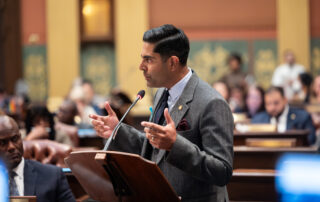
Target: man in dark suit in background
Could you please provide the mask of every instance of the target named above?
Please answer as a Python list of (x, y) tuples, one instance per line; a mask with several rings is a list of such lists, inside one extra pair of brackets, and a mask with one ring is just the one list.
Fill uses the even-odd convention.
[[(226, 186), (232, 175), (233, 151), (233, 118), (228, 105), (218, 92), (198, 77), (195, 72), (186, 65), (189, 51), (189, 40), (182, 30), (178, 29), (172, 25), (164, 25), (144, 32), (143, 45), (141, 54), (142, 60), (139, 68), (142, 72), (149, 87), (160, 88), (155, 95), (152, 122), (141, 122), (145, 133), (125, 124), (121, 125), (114, 140), (109, 149), (139, 154), (143, 157), (155, 161), (182, 200), (187, 202), (205, 202), (228, 201)], [(104, 116), (91, 115), (93, 125), (100, 136), (108, 138), (117, 124), (119, 120), (107, 102), (106, 106), (109, 116)]]
[(313, 125), (311, 117), (305, 110), (301, 109), (296, 109), (289, 106), (286, 98), (285, 97), (283, 88), (279, 87), (270, 87), (265, 95), (265, 105), (266, 111), (260, 113), (253, 117), (250, 123), (269, 123), (277, 125), (278, 132), (283, 132), (287, 130), (294, 129), (309, 129), (308, 141), (310, 145), (315, 143), (315, 128)]
[(75, 201), (65, 176), (60, 168), (52, 165), (44, 165), (38, 162), (24, 159), (23, 156), (23, 145), (19, 129), (15, 121), (9, 117), (4, 115), (0, 115), (0, 150), (1, 154), (5, 159), (7, 163), (9, 173), (10, 185), (10, 196), (36, 196), (38, 202), (70, 202)]

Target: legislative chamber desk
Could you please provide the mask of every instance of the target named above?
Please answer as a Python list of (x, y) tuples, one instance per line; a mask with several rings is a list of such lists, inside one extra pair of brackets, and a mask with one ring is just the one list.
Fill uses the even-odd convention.
[(10, 198), (10, 202), (37, 202), (36, 196), (11, 196)]
[(243, 133), (236, 131), (234, 131), (234, 146), (245, 145), (248, 140), (253, 139), (268, 139), (289, 140), (295, 140), (295, 146), (301, 147), (303, 146), (307, 146), (308, 144), (307, 138), (308, 134), (308, 130), (288, 130), (288, 131), (280, 133), (281, 132), (243, 132)]
[(234, 166), (233, 175), (231, 180), (227, 186), (229, 195), (230, 201), (277, 201), (277, 194), (275, 188), (275, 181), (276, 173), (275, 169), (276, 163), (280, 156), (286, 153), (308, 153), (312, 154), (317, 152), (317, 148), (313, 147), (304, 147), (282, 148), (251, 147), (241, 146), (234, 146)]
[(235, 169), (231, 180), (227, 186), (230, 201), (277, 201), (277, 194), (275, 188), (275, 178), (276, 174), (274, 170), (266, 169)]
[(281, 148), (275, 148), (257, 147), (235, 146), (234, 149), (234, 157), (233, 168), (236, 169), (275, 169), (275, 167), (276, 163), (280, 156), (284, 154), (285, 153), (315, 153), (317, 152), (317, 148), (313, 147), (303, 147)]

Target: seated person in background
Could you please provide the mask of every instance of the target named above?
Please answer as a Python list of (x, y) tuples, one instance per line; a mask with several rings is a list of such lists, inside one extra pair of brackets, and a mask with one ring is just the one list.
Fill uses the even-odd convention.
[(75, 103), (73, 101), (69, 100), (64, 100), (59, 109), (57, 113), (56, 118), (57, 118), (55, 124), (56, 136), (55, 140), (58, 142), (70, 145), (75, 147), (79, 145), (78, 130), (78, 129), (75, 123), (75, 118), (78, 114), (77, 107)]
[(82, 87), (84, 91), (85, 99), (86, 104), (90, 106), (95, 110), (96, 114), (102, 115), (102, 111), (99, 107), (96, 100), (97, 100), (97, 97), (94, 90), (93, 83), (89, 80), (84, 79), (83, 81), (82, 79)]
[[(310, 102), (308, 102), (312, 105), (320, 105), (320, 75), (315, 77), (312, 87), (312, 89), (310, 97)], [(316, 132), (317, 140), (316, 145), (319, 145), (320, 147), (320, 112), (316, 110), (316, 111), (311, 112), (311, 114), (314, 126), (316, 127)]]
[(229, 105), (231, 109), (232, 112), (239, 111), (243, 111), (245, 107), (245, 101), (246, 89), (245, 89), (240, 86), (237, 86), (233, 88), (232, 87), (229, 99)]
[(320, 102), (320, 75), (319, 75), (315, 77), (314, 82), (312, 88), (312, 95), (310, 100), (311, 104), (319, 104)]
[(307, 104), (310, 103), (311, 95), (311, 90), (312, 86), (313, 78), (311, 74), (307, 73), (304, 72), (304, 73), (299, 74), (299, 82), (300, 82), (302, 87), (302, 91), (300, 93), (297, 97), (297, 99), (302, 101)]
[(265, 95), (265, 105), (266, 111), (260, 113), (256, 115), (252, 118), (251, 123), (270, 123), (276, 125), (279, 132), (283, 132), (287, 130), (294, 129), (309, 129), (308, 141), (311, 146), (315, 141), (315, 129), (313, 125), (311, 117), (305, 110), (301, 109), (290, 108), (284, 95), (284, 90), (280, 87), (270, 87), (267, 91)]
[(25, 124), (27, 135), (24, 140), (45, 139), (55, 140), (55, 135), (56, 133), (54, 125), (54, 118), (52, 113), (50, 113), (46, 106), (42, 104), (32, 104), (27, 111), (26, 120), (25, 119)]
[(246, 88), (247, 84), (246, 83), (245, 77), (246, 79), (246, 74), (242, 72), (241, 68), (242, 64), (242, 60), (240, 55), (236, 53), (232, 53), (228, 58), (227, 61), (228, 67), (229, 65), (229, 71), (219, 80), (227, 84), (228, 88), (231, 89), (236, 88), (234, 87)]
[(84, 89), (83, 90), (82, 86), (77, 86), (73, 87), (69, 95), (70, 100), (74, 101), (76, 104), (80, 119), (79, 123), (77, 122), (79, 128), (83, 129), (92, 128), (91, 123), (91, 121), (89, 117), (88, 118), (89, 114), (97, 114), (95, 110), (91, 105), (87, 104), (87, 100)]
[(8, 103), (7, 99), (8, 101), (8, 96), (4, 88), (0, 85), (0, 109), (2, 109), (2, 110), (5, 108), (7, 101)]
[[(30, 104), (30, 100), (28, 96), (25, 94), (18, 94), (20, 95), (15, 95), (7, 98), (4, 104), (5, 104), (3, 110), (6, 114), (13, 118), (17, 123), (20, 129), (24, 129), (25, 127), (26, 112)], [(23, 133), (25, 137), (25, 130)]]
[(275, 70), (273, 74), (272, 81), (272, 85), (275, 86), (281, 87), (283, 88), (285, 93), (285, 97), (290, 101), (297, 95), (302, 91), (301, 85), (298, 78), (299, 74), (303, 73), (305, 68), (301, 65), (295, 63), (295, 57), (292, 51), (287, 50), (284, 54), (284, 56), (285, 64), (278, 66)]
[(213, 83), (212, 87), (219, 92), (222, 96), (227, 102), (229, 101), (230, 91), (227, 85), (223, 82), (218, 81), (218, 82)]
[[(114, 110), (115, 114), (116, 112), (117, 117), (122, 117), (132, 103), (132, 102), (127, 94), (118, 89), (114, 89), (112, 90), (108, 101), (111, 106)], [(134, 120), (129, 111), (129, 114), (125, 117), (124, 122), (125, 123), (131, 125), (135, 124), (134, 123)], [(101, 111), (103, 112), (102, 114), (106, 116), (108, 115), (108, 112), (104, 109)]]
[(0, 152), (5, 159), (6, 160), (9, 172), (10, 184), (10, 196), (36, 196), (39, 202), (47, 201), (48, 202), (70, 202), (75, 201), (65, 176), (60, 168), (50, 165), (44, 165), (38, 162), (24, 159), (23, 156), (23, 146), (21, 136), (17, 124), (13, 119), (3, 115), (0, 115)]
[(239, 108), (235, 109), (234, 113), (245, 113), (249, 119), (253, 117), (257, 114), (265, 110), (264, 97), (264, 91), (262, 87), (253, 85), (255, 86), (251, 86), (248, 90), (245, 101), (245, 106), (243, 109)]

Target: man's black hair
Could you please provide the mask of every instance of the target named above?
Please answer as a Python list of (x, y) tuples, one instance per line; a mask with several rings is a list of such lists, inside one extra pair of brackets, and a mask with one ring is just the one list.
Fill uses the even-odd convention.
[(166, 24), (159, 27), (151, 29), (145, 32), (143, 37), (143, 41), (146, 42), (150, 43), (155, 44), (154, 50), (153, 51), (160, 54), (162, 58), (162, 59), (166, 60), (171, 56), (177, 56), (181, 65), (186, 65), (190, 48), (189, 41), (189, 40), (183, 31), (170, 24)]
[(238, 65), (242, 65), (242, 59), (240, 55), (241, 54), (235, 53), (231, 53), (228, 58), (227, 61), (227, 63), (230, 63), (231, 60), (235, 60), (240, 64)]
[(305, 86), (309, 88), (311, 85), (313, 81), (313, 78), (311, 74), (305, 72), (300, 74), (299, 75), (299, 76), (301, 83)]
[(29, 106), (29, 107), (26, 114), (25, 126), (26, 128), (27, 134), (29, 134), (34, 126), (35, 126), (40, 119), (44, 120), (48, 122), (50, 126), (49, 138), (50, 140), (54, 140), (55, 138), (55, 133), (56, 133), (54, 125), (54, 117), (53, 115), (44, 104), (40, 103), (34, 103)]
[(269, 94), (273, 92), (279, 92), (282, 97), (284, 98), (285, 97), (284, 90), (282, 87), (275, 86), (271, 86), (266, 92), (265, 95)]
[(81, 84), (84, 85), (84, 84), (88, 84), (92, 86), (93, 84), (93, 82), (91, 80), (87, 79), (83, 79)]

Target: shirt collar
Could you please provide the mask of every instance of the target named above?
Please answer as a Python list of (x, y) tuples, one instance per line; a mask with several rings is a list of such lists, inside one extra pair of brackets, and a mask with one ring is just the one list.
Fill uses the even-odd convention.
[(191, 77), (192, 75), (192, 71), (188, 66), (188, 71), (189, 71), (183, 78), (172, 87), (169, 90), (169, 96), (168, 100), (174, 101), (175, 100), (181, 96), (179, 95), (181, 95), (184, 88)]
[(23, 156), (22, 159), (18, 166), (12, 170), (17, 174), (18, 177), (23, 177), (24, 168), (25, 162)]
[(288, 115), (289, 109), (288, 103), (285, 107), (285, 108), (281, 115), (280, 115), (278, 120), (282, 119), (286, 119)]

